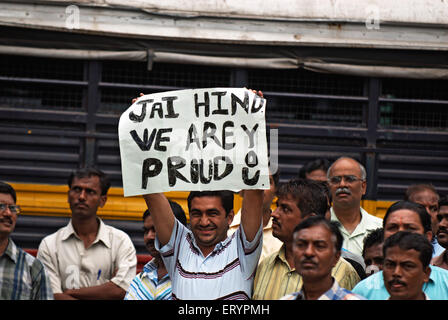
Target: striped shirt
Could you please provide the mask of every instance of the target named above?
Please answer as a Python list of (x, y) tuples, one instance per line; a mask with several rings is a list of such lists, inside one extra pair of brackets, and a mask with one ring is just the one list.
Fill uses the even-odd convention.
[(169, 242), (161, 248), (157, 238), (155, 242), (156, 248), (160, 253), (170, 276), (172, 280), (172, 291), (173, 299), (210, 300), (216, 299), (245, 300), (251, 299), (253, 279), (262, 248), (262, 223), (252, 243), (247, 241), (242, 226), (232, 235), (216, 245), (213, 251), (205, 258), (197, 245), (192, 232), (180, 223), (177, 220)]
[(2, 256), (0, 256), (0, 300), (53, 300), (53, 294), (49, 280), (43, 265), (39, 260), (16, 246), (10, 237), (8, 245)]
[(172, 294), (171, 281), (168, 274), (162, 277), (159, 282), (157, 271), (157, 267), (152, 258), (143, 268), (142, 272), (139, 273), (132, 281), (124, 299), (125, 300), (172, 300)]
[[(339, 286), (337, 281), (333, 277), (333, 284), (331, 288), (316, 300), (366, 300), (364, 297), (357, 295), (346, 289)], [(303, 290), (285, 296), (280, 299), (282, 300), (306, 300)]]
[[(276, 300), (288, 294), (299, 291), (303, 284), (302, 277), (296, 272), (294, 268), (290, 268), (285, 255), (285, 245), (283, 245), (279, 251), (262, 260), (257, 270), (254, 282), (254, 293), (252, 298), (255, 300)], [(350, 290), (361, 280), (358, 274), (351, 264), (341, 257), (335, 266), (332, 270), (332, 275), (342, 287)]]

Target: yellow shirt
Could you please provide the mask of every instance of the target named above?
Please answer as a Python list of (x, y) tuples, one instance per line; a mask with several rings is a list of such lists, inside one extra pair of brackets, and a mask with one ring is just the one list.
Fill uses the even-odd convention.
[[(252, 299), (257, 300), (276, 300), (288, 294), (300, 291), (303, 283), (302, 278), (299, 274), (295, 272), (295, 268), (291, 269), (285, 258), (285, 246), (283, 245), (278, 252), (272, 254), (259, 263), (255, 277), (253, 295)], [(351, 290), (361, 279), (351, 264), (341, 257), (338, 262), (332, 270), (332, 275), (341, 287)]]
[[(278, 251), (282, 245), (284, 243), (272, 235), (272, 217), (268, 223), (263, 229), (263, 239), (262, 252), (260, 256), (259, 261), (260, 262), (265, 258), (271, 254)], [(233, 221), (229, 227), (227, 234), (229, 236), (233, 234), (238, 228), (241, 222), (241, 209), (234, 217)]]

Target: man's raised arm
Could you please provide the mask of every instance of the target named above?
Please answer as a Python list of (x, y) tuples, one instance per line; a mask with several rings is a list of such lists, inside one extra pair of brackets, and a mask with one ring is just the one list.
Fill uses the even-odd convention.
[(245, 234), (247, 241), (253, 241), (259, 228), (262, 223), (262, 216), (263, 212), (262, 208), (263, 198), (263, 190), (244, 190), (244, 193), (241, 211), (241, 221)]
[(170, 239), (174, 226), (175, 222), (175, 218), (168, 200), (163, 193), (155, 193), (153, 194), (148, 194), (143, 196), (145, 200), (151, 216), (153, 220), (156, 231), (157, 237), (159, 241), (161, 247), (168, 243)]

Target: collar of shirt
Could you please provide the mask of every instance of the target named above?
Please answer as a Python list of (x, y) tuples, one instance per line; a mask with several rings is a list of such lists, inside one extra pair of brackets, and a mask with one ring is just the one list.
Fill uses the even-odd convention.
[(361, 219), (359, 223), (351, 234), (349, 234), (345, 228), (339, 220), (334, 211), (333, 207), (331, 207), (330, 210), (331, 216), (330, 220), (339, 222), (341, 225), (341, 232), (345, 233), (347, 236), (351, 237), (355, 237), (366, 232), (371, 231), (375, 229), (370, 226), (368, 222), (369, 217), (369, 213), (366, 211), (361, 207), (360, 206)]
[[(333, 284), (330, 289), (320, 296), (318, 300), (334, 300), (335, 297), (341, 297), (340, 290), (341, 289), (336, 280), (332, 277), (333, 283)], [(303, 290), (303, 285), (302, 288), (298, 293), (297, 296), (297, 300), (305, 300), (305, 294)]]
[(18, 249), (14, 242), (13, 242), (11, 238), (8, 238), (8, 244), (4, 253), (3, 256), (7, 256), (15, 263), (17, 263), (17, 255)]
[[(105, 225), (100, 218), (97, 217), (97, 221), (99, 222), (99, 226), (97, 236), (95, 240), (92, 244), (92, 245), (100, 241), (106, 246), (106, 247), (111, 248), (111, 246), (109, 234)], [(67, 225), (63, 231), (61, 240), (62, 239), (63, 241), (68, 239), (72, 235), (78, 238), (79, 240), (79, 238), (74, 229), (72, 224), (72, 220), (71, 219), (68, 225)]]
[(296, 271), (295, 270), (295, 268), (291, 268), (289, 264), (286, 259), (286, 248), (285, 244), (282, 244), (281, 248), (278, 251), (275, 257), (275, 260), (279, 261), (287, 266), (290, 272)]
[[(224, 240), (216, 244), (212, 252), (206, 257), (203, 258), (205, 258), (213, 256), (217, 254), (224, 248), (229, 244), (236, 235), (236, 232), (235, 232), (229, 236)], [(193, 251), (196, 251), (196, 253), (202, 256), (203, 256), (202, 252), (196, 242), (196, 240), (192, 231), (188, 230), (187, 238), (190, 243), (191, 247), (192, 245), (194, 249)]]
[[(143, 270), (143, 277), (149, 278), (152, 281), (156, 283), (158, 282), (157, 266), (154, 262), (154, 258), (144, 265)], [(164, 276), (163, 276), (161, 280), (163, 280), (169, 277), (168, 273)]]

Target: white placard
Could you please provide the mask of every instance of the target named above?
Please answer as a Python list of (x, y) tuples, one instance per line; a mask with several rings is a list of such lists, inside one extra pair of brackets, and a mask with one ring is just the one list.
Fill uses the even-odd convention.
[(266, 100), (244, 88), (209, 88), (172, 91), (142, 96), (121, 115), (119, 123), (119, 137), (124, 195), (128, 196), (171, 191), (235, 190), (252, 189), (269, 189), (268, 163), (265, 114)]

